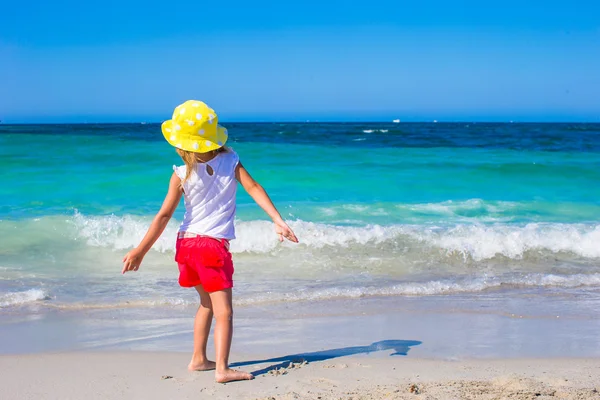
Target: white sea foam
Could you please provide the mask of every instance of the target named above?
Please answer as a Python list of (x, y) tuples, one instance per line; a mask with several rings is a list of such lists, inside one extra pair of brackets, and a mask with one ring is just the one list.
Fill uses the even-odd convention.
[[(376, 225), (361, 227), (338, 226), (300, 221), (294, 221), (289, 224), (301, 239), (302, 247), (321, 248), (329, 246), (346, 248), (353, 245), (366, 245), (370, 242), (374, 244), (393, 239), (399, 231), (396, 227), (387, 227)], [(239, 222), (236, 227), (238, 239), (232, 243), (232, 252), (244, 252), (265, 253), (274, 250), (279, 244), (275, 239), (273, 232), (273, 225), (265, 221), (250, 221), (246, 222)], [(284, 246), (293, 247), (286, 243)]]
[[(498, 277), (469, 277), (456, 280), (450, 279), (445, 279), (416, 282), (406, 282), (393, 285), (351, 286), (333, 283), (316, 288), (299, 285), (295, 285), (293, 290), (255, 293), (238, 293), (233, 303), (237, 306), (248, 306), (252, 305), (310, 301), (323, 301), (341, 299), (353, 299), (367, 297), (423, 296), (451, 295), (486, 292), (490, 290), (524, 288), (563, 288), (596, 287), (600, 286), (600, 274), (579, 274), (567, 275), (545, 274), (512, 274)], [(196, 306), (198, 300), (192, 296), (187, 298), (181, 297), (166, 296), (147, 299), (110, 301), (101, 303), (83, 302), (66, 303), (54, 302), (46, 304), (47, 307), (71, 310), (130, 308)], [(0, 303), (0, 306), (12, 305), (17, 306), (49, 298), (45, 293), (28, 293), (24, 295), (16, 293), (10, 303)], [(26, 297), (26, 301), (21, 300)]]
[(436, 280), (432, 281), (403, 283), (390, 286), (370, 287), (354, 287), (348, 288), (334, 287), (312, 290), (296, 290), (286, 293), (267, 293), (240, 299), (236, 302), (240, 305), (248, 305), (273, 302), (288, 302), (325, 300), (382, 296), (425, 296), (470, 293), (475, 293), (492, 289), (516, 287), (544, 287), (571, 288), (585, 286), (600, 286), (600, 274), (555, 275), (551, 274), (529, 274), (523, 276), (501, 277), (488, 278), (484, 277), (465, 279), (461, 281), (445, 280)]
[[(545, 223), (533, 223), (522, 226), (507, 224), (461, 224), (450, 226), (406, 225), (392, 225), (342, 226), (293, 220), (290, 224), (301, 240), (301, 245), (292, 247), (297, 249), (307, 248), (373, 246), (383, 243), (400, 244), (408, 245), (417, 242), (436, 251), (442, 250), (449, 254), (459, 254), (464, 257), (479, 261), (501, 256), (519, 260), (528, 252), (532, 251), (557, 253), (562, 252), (588, 258), (600, 258), (600, 225)], [(88, 245), (124, 249), (135, 247), (143, 237), (151, 221), (147, 218), (121, 217), (87, 217), (77, 213), (73, 220), (77, 228), (79, 238), (85, 240)], [(238, 239), (232, 242), (231, 250), (235, 253), (268, 253), (280, 246), (274, 233), (272, 224), (266, 221), (237, 221), (236, 226)], [(177, 223), (173, 222), (155, 245), (154, 249), (161, 252), (174, 250)]]
[(581, 257), (596, 258), (600, 257), (600, 225), (568, 224), (527, 224), (526, 226), (520, 227), (509, 225), (458, 225), (449, 229), (431, 229), (419, 230), (411, 229), (409, 235), (431, 246), (443, 249), (450, 253), (458, 253), (477, 261), (489, 259), (499, 255), (513, 259), (521, 259), (527, 251), (544, 251), (554, 253), (564, 252), (574, 254)]
[[(73, 221), (77, 228), (78, 238), (85, 240), (88, 245), (93, 246), (108, 247), (116, 249), (125, 249), (135, 247), (143, 237), (150, 223), (150, 219), (136, 218), (128, 216), (120, 217), (113, 216), (103, 217), (87, 217), (80, 214), (76, 214)], [(293, 227), (302, 237), (303, 245), (316, 248), (321, 248), (327, 246), (342, 246), (346, 247), (353, 244), (365, 244), (371, 241), (379, 242), (391, 238), (397, 230), (376, 225), (368, 227), (340, 227), (332, 225), (311, 223), (302, 221), (290, 222)], [(279, 244), (271, 223), (264, 221), (236, 221), (236, 234), (238, 239), (232, 242), (231, 251), (235, 253), (249, 252), (258, 253), (266, 253), (275, 249)], [(172, 222), (152, 249), (162, 252), (174, 250), (177, 227), (177, 222)]]
[(49, 300), (49, 294), (43, 290), (39, 289), (28, 289), (30, 290), (15, 292), (11, 292), (3, 294), (0, 294), (0, 307), (16, 306), (29, 304), (37, 302), (43, 300)]
[[(89, 246), (110, 247), (114, 249), (127, 249), (137, 246), (145, 234), (150, 224), (151, 220), (147, 218), (127, 216), (119, 217), (115, 216), (89, 217), (76, 212), (72, 221), (77, 229), (77, 238), (85, 240)], [(161, 236), (154, 245), (153, 249), (162, 252), (174, 250), (175, 245), (175, 240), (179, 223), (176, 221), (171, 221)]]
[(384, 129), (367, 129), (362, 131), (364, 132), (362, 133), (373, 133), (375, 132), (386, 133), (390, 130)]

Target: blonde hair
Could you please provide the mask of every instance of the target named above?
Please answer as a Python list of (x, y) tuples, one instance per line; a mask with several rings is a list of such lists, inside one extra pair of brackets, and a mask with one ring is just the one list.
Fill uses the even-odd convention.
[[(181, 182), (181, 188), (183, 188), (183, 185), (189, 178), (199, 162), (205, 162), (199, 158), (199, 153), (197, 153), (176, 148), (176, 151), (182, 159), (186, 167), (186, 173), (185, 177)], [(217, 149), (207, 153), (202, 154), (208, 154), (212, 153), (216, 155), (220, 153), (227, 152), (227, 148), (224, 146)]]

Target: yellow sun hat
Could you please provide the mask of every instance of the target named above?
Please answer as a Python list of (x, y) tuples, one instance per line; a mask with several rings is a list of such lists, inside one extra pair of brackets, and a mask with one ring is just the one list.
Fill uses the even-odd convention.
[(165, 139), (173, 146), (183, 150), (200, 153), (205, 153), (222, 147), (226, 142), (228, 138), (228, 134), (227, 130), (218, 124), (218, 117), (214, 110), (203, 102), (195, 100), (189, 100), (175, 108), (172, 119), (163, 122), (161, 128)]

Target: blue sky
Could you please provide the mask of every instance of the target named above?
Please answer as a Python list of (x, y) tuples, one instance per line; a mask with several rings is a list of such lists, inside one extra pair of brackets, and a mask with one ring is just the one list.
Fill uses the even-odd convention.
[(216, 109), (222, 120), (382, 120), (425, 121), (434, 120), (600, 121), (600, 2), (594, 0), (448, 1), (435, 0), (350, 2), (346, 1), (230, 1), (210, 2), (179, 0), (157, 4), (147, 1), (35, 1), (5, 3), (0, 14), (0, 119), (6, 122), (157, 121), (169, 118), (174, 106), (190, 98), (203, 100)]

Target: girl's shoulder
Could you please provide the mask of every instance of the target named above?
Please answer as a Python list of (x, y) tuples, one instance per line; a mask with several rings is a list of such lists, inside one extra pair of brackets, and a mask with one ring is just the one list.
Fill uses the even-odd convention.
[(185, 164), (180, 166), (174, 165), (172, 166), (173, 170), (178, 177), (182, 180), (184, 180), (186, 176), (187, 171), (187, 167)]
[(235, 165), (239, 162), (239, 157), (238, 155), (233, 148), (230, 147), (226, 147), (225, 150), (219, 155), (229, 162)]

